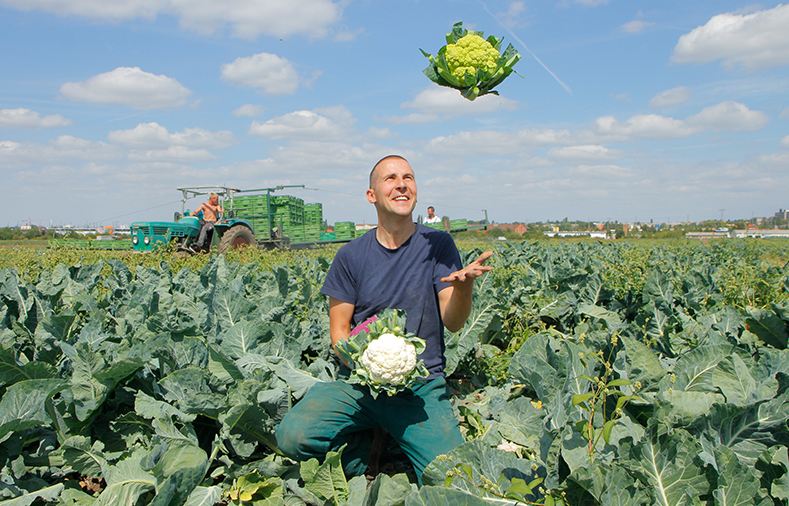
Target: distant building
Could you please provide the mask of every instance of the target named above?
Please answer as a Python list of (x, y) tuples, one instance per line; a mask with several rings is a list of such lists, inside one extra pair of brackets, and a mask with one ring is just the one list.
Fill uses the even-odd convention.
[(570, 231), (555, 231), (546, 231), (542, 233), (548, 237), (581, 237), (588, 236), (592, 238), (605, 239), (609, 239), (610, 237), (606, 230)]
[(528, 227), (522, 223), (505, 224), (499, 223), (494, 223), (489, 225), (490, 230), (503, 230), (517, 233), (518, 235), (522, 235), (529, 231)]
[(775, 218), (781, 218), (779, 219), (789, 220), (789, 210), (782, 209), (778, 209), (780, 210), (775, 214)]

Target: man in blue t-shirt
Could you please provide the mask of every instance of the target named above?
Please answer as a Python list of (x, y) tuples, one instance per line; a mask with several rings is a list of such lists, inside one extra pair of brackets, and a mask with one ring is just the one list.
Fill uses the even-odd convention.
[(483, 264), (493, 254), (487, 251), (464, 269), (452, 238), (447, 233), (414, 223), (412, 216), (416, 203), (417, 189), (413, 171), (405, 158), (392, 154), (379, 161), (372, 170), (367, 198), (376, 208), (379, 226), (341, 248), (334, 259), (322, 290), (329, 298), (331, 344), (348, 337), (353, 327), (388, 308), (406, 310), (406, 330), (426, 340), (427, 348), (421, 356), (429, 372), (428, 381), (391, 397), (382, 395), (373, 400), (367, 388), (341, 381), (316, 384), (286, 416), (277, 429), (276, 436), (280, 450), (286, 455), (297, 460), (321, 457), (347, 443), (343, 455), (343, 466), (349, 474), (357, 475), (365, 471), (370, 445), (368, 429), (382, 427), (398, 442), (413, 464), (418, 478), (427, 465), (438, 455), (449, 451), (463, 441), (449, 401), (449, 392), (444, 377), (444, 327), (453, 332), (460, 330), (471, 312), (473, 280), (492, 268)]

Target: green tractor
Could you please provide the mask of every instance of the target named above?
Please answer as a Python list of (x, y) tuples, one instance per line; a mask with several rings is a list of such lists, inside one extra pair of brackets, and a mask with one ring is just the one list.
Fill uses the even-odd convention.
[[(136, 251), (146, 252), (165, 245), (173, 244), (177, 252), (183, 254), (191, 254), (210, 251), (215, 248), (220, 254), (244, 246), (262, 247), (270, 249), (288, 246), (290, 242), (282, 233), (282, 224), (278, 223), (276, 213), (272, 212), (270, 204), (266, 208), (246, 209), (234, 209), (234, 197), (240, 193), (257, 193), (266, 192), (266, 202), (270, 202), (271, 192), (291, 187), (304, 188), (303, 184), (251, 190), (242, 190), (219, 186), (209, 187), (193, 187), (177, 188), (183, 193), (181, 213), (175, 212), (174, 222), (136, 222), (131, 224), (132, 247)], [(225, 210), (224, 216), (220, 217), (201, 248), (197, 248), (197, 242), (203, 223), (200, 218), (192, 216), (185, 210), (186, 202), (190, 199), (207, 196), (216, 192), (220, 197), (220, 203)], [(253, 223), (258, 223), (257, 238)]]

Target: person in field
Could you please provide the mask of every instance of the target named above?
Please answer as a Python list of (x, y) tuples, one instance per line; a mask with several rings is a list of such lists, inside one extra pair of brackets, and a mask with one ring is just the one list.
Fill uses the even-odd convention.
[(441, 218), (436, 215), (435, 214), (435, 209), (433, 206), (429, 206), (427, 209), (428, 216), (427, 217), (424, 221), (425, 224), (441, 223)]
[(189, 216), (197, 216), (202, 210), (203, 216), (201, 230), (196, 244), (198, 248), (202, 248), (208, 233), (213, 230), (215, 224), (218, 220), (219, 213), (223, 213), (224, 209), (219, 204), (219, 194), (211, 192), (209, 196), (209, 200), (203, 203), (194, 211)]
[[(391, 155), (379, 161), (371, 172), (367, 200), (376, 207), (378, 227), (340, 248), (331, 266), (321, 292), (329, 297), (330, 336), (333, 344), (347, 338), (356, 326), (388, 308), (406, 311), (406, 329), (426, 341), (426, 350), (420, 356), (429, 372), (425, 382), (391, 396), (381, 395), (373, 399), (368, 387), (340, 381), (316, 383), (283, 419), (275, 431), (279, 449), (287, 456), (299, 461), (322, 457), (347, 443), (342, 455), (343, 466), (348, 476), (360, 475), (366, 470), (374, 431), (382, 429), (389, 433), (409, 457), (420, 483), (423, 470), (436, 456), (448, 452), (463, 441), (449, 398), (449, 390), (445, 380), (444, 327), (454, 333), (462, 328), (471, 311), (474, 279), (493, 269), (484, 265), (493, 252), (485, 252), (464, 268), (453, 240), (449, 234), (414, 222), (412, 216), (417, 200), (417, 187), (414, 172), (403, 156)], [(340, 379), (348, 377), (349, 370), (343, 363), (339, 373)]]

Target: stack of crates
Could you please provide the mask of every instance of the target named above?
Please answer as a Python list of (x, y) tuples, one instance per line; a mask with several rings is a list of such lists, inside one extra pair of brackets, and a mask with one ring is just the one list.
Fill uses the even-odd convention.
[(301, 243), (306, 242), (305, 233), (305, 225), (291, 225), (283, 223), (283, 235), (289, 238), (292, 243)]
[(444, 224), (440, 222), (438, 223), (425, 223), (424, 225), (431, 228), (439, 230), (444, 230)]
[(275, 219), (276, 223), (280, 222), (284, 225), (299, 226), (304, 225), (304, 203), (303, 199), (291, 196), (283, 195), (281, 196), (272, 196), (272, 210), (276, 215)]
[(268, 228), (268, 221), (267, 217), (269, 196), (265, 194), (261, 195), (240, 196), (233, 199), (233, 208), (235, 212), (235, 217), (239, 219), (246, 219), (250, 222), (256, 234), (261, 237), (265, 236), (265, 232)]
[(456, 219), (454, 220), (450, 220), (450, 228), (451, 230), (460, 229), (467, 229), (468, 227), (468, 223), (467, 219)]
[(304, 221), (305, 225), (312, 224), (323, 225), (322, 203), (314, 203), (310, 204), (303, 204), (303, 213)]
[(335, 236), (337, 240), (349, 240), (355, 238), (355, 222), (336, 222), (334, 228), (335, 232)]
[(304, 230), (305, 240), (308, 242), (316, 242), (322, 240), (322, 236), (325, 232), (325, 228), (323, 220), (322, 207), (322, 203), (314, 203), (312, 204), (304, 204), (303, 208), (304, 224)]

